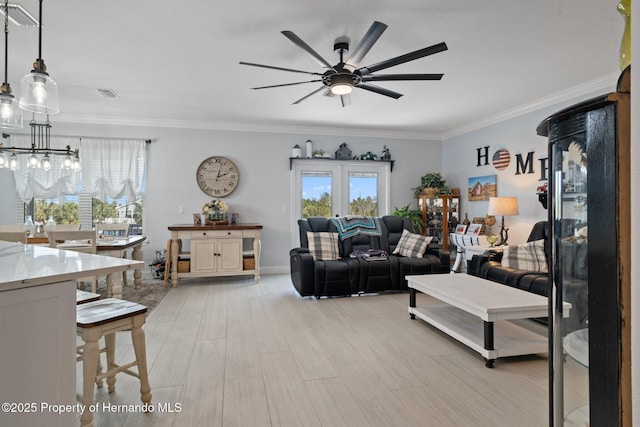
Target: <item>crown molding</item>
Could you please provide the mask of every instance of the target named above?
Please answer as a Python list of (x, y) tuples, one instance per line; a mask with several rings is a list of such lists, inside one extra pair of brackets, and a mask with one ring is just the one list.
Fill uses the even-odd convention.
[(112, 117), (65, 114), (63, 113), (56, 115), (56, 121), (62, 123), (162, 128), (229, 131), (238, 132), (269, 133), (350, 137), (381, 138), (426, 141), (443, 141), (547, 107), (568, 101), (574, 101), (578, 98), (599, 91), (610, 91), (615, 89), (619, 73), (616, 72), (573, 87), (549, 96), (541, 98), (506, 111), (496, 114), (443, 133), (432, 133), (379, 128), (342, 127), (338, 126), (306, 126), (287, 124), (266, 124), (235, 122), (226, 122), (183, 120), (165, 120), (146, 118)]
[(446, 132), (441, 135), (442, 140), (446, 140), (458, 136), (513, 118), (567, 101), (574, 101), (578, 98), (599, 91), (610, 91), (615, 90), (616, 84), (620, 74), (618, 71), (604, 76), (570, 88), (549, 96), (541, 98), (514, 108), (480, 120), (468, 124), (457, 128), (449, 132)]
[(183, 120), (162, 120), (145, 118), (105, 117), (65, 114), (56, 115), (56, 122), (64, 123), (143, 127), (227, 131), (264, 133), (337, 136), (375, 138), (386, 138), (429, 141), (441, 141), (441, 135), (422, 132), (397, 130), (331, 126), (305, 126), (280, 124), (276, 125), (250, 123)]

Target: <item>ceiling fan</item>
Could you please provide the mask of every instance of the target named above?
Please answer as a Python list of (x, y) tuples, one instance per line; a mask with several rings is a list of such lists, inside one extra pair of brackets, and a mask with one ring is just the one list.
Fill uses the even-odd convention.
[(326, 96), (340, 95), (343, 108), (350, 104), (350, 94), (353, 88), (363, 89), (396, 99), (400, 98), (403, 94), (369, 83), (379, 81), (437, 80), (442, 78), (444, 74), (372, 74), (378, 71), (447, 50), (447, 45), (443, 42), (371, 65), (360, 67), (360, 63), (388, 26), (382, 22), (375, 21), (345, 62), (343, 55), (349, 51), (349, 39), (345, 37), (336, 39), (334, 46), (334, 51), (338, 52), (341, 60), (337, 65), (332, 65), (295, 34), (291, 31), (282, 31), (282, 34), (303, 50), (322, 66), (326, 71), (322, 73), (246, 62), (241, 61), (240, 64), (245, 65), (318, 76), (318, 79), (289, 83), (250, 88), (255, 90), (321, 82), (322, 86), (294, 102), (293, 105), (298, 104), (315, 94), (324, 90)]

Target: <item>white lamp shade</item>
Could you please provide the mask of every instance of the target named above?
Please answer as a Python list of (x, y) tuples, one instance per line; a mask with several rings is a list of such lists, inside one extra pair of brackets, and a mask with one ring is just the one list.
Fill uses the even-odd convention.
[(56, 82), (46, 74), (34, 70), (22, 78), (21, 83), (21, 89), (20, 108), (27, 111), (44, 114), (55, 114), (59, 112), (58, 99), (58, 88)]
[(15, 129), (23, 128), (23, 124), (22, 111), (19, 107), (17, 100), (11, 94), (0, 93), (0, 128)]
[(519, 215), (519, 211), (517, 197), (489, 197), (488, 215), (501, 216), (512, 216)]

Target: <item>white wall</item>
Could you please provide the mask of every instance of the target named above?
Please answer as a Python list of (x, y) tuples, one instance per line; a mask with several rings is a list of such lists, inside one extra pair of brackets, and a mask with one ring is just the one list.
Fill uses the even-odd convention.
[[(306, 139), (311, 139), (315, 147), (332, 153), (345, 141), (354, 154), (371, 151), (379, 155), (386, 143), (396, 164), (391, 175), (391, 208), (404, 205), (413, 200), (410, 188), (418, 184), (419, 177), (427, 170), (439, 170), (442, 154), (440, 141), (434, 141), (382, 138), (260, 132), (133, 127), (127, 126), (110, 126), (58, 124), (53, 120), (52, 134), (112, 137), (149, 138), (153, 140), (148, 149), (148, 166), (146, 200), (147, 223), (144, 231), (149, 241), (144, 258), (151, 261), (155, 249), (164, 249), (169, 235), (167, 226), (179, 223), (192, 223), (192, 213), (199, 212), (201, 202), (211, 199), (198, 188), (195, 177), (197, 167), (207, 156), (220, 155), (231, 158), (240, 170), (240, 180), (237, 189), (225, 199), (232, 211), (240, 213), (240, 222), (254, 222), (263, 224), (262, 267), (264, 273), (288, 271), (289, 251), (292, 246), (290, 233), (291, 221), (295, 221), (290, 206), (291, 176), (288, 163), (292, 148), (296, 143), (304, 147)], [(0, 186), (3, 195), (14, 194), (14, 185), (11, 173), (3, 169), (0, 173)], [(15, 205), (0, 206), (0, 223), (15, 223)], [(184, 207), (184, 214), (179, 213), (179, 207)]]
[[(525, 242), (534, 223), (547, 219), (547, 212), (538, 201), (536, 189), (541, 183), (541, 164), (539, 160), (548, 157), (547, 139), (537, 135), (536, 130), (539, 123), (552, 114), (566, 107), (588, 98), (615, 90), (614, 86), (608, 91), (586, 94), (578, 98), (522, 115), (461, 135), (446, 139), (443, 144), (443, 152), (442, 169), (449, 185), (461, 188), (463, 196), (461, 202), (461, 213), (468, 212), (470, 219), (474, 217), (483, 217), (487, 213), (488, 201), (468, 201), (465, 196), (468, 186), (468, 178), (478, 176), (497, 175), (498, 196), (517, 196), (520, 214), (513, 217), (505, 217), (505, 225), (509, 230), (509, 243), (516, 244)], [(505, 170), (498, 170), (492, 165), (491, 160), (494, 153), (501, 148), (507, 149), (511, 155), (510, 165)], [(516, 155), (520, 153), (525, 160), (528, 152), (533, 152), (533, 173), (517, 174)], [(484, 165), (484, 159), (478, 167), (478, 149), (488, 146), (488, 165)], [(500, 228), (499, 223), (502, 218), (496, 218), (498, 223), (491, 229), (497, 234)]]

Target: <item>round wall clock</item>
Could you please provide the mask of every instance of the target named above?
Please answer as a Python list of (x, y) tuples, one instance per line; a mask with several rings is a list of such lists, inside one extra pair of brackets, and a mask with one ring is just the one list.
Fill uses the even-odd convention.
[(220, 156), (213, 156), (203, 161), (198, 167), (196, 175), (197, 182), (201, 190), (208, 195), (214, 197), (225, 197), (232, 193), (238, 185), (239, 177), (239, 173), (235, 164), (228, 158)]

